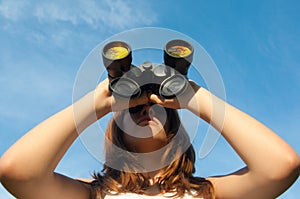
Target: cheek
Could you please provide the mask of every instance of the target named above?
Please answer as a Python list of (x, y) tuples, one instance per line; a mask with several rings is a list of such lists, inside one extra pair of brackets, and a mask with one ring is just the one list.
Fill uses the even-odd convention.
[(135, 130), (135, 126), (136, 126), (133, 120), (129, 114), (125, 114), (122, 121), (121, 120), (121, 125), (119, 127), (125, 132), (134, 132)]

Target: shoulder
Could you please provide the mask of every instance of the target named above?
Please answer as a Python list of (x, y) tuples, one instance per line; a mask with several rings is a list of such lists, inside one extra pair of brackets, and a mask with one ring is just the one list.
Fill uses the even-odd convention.
[(95, 198), (93, 197), (95, 194), (92, 186), (92, 182), (95, 180), (92, 179), (78, 178), (74, 179), (81, 184), (87, 189), (89, 190), (90, 194), (90, 198)]
[(93, 179), (77, 178), (74, 179), (82, 183), (87, 184), (91, 184), (93, 181)]
[(90, 191), (91, 193), (93, 189), (93, 186), (92, 185), (94, 180), (92, 179), (78, 178), (76, 178), (74, 179), (85, 187), (89, 189)]
[[(171, 197), (175, 194), (171, 193), (168, 194), (168, 193), (161, 195), (144, 195), (133, 193), (119, 193), (121, 194), (117, 194), (105, 195), (105, 198), (103, 199), (160, 199), (167, 198), (165, 199), (173, 198)], [(192, 195), (186, 194), (181, 198), (186, 199), (190, 199), (195, 198)], [(203, 198), (198, 198), (201, 199)]]

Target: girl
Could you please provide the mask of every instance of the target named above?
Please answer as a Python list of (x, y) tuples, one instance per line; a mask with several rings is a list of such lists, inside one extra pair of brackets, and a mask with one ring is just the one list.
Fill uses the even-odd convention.
[[(3, 154), (0, 160), (0, 176), (1, 182), (11, 194), (18, 198), (27, 199), (52, 199), (127, 198), (165, 198), (169, 197), (196, 198), (239, 198), (262, 199), (275, 198), (289, 188), (299, 175), (300, 160), (298, 154), (284, 141), (268, 128), (247, 114), (228, 104), (194, 82), (190, 82), (192, 89), (188, 89), (180, 98), (164, 99), (154, 94), (144, 93), (138, 98), (127, 101), (115, 98), (108, 90), (108, 79), (99, 84), (97, 88), (70, 106), (42, 122), (26, 134)], [(193, 176), (195, 157), (193, 148), (185, 131), (180, 124), (176, 109), (187, 109), (210, 124), (220, 132), (245, 163), (245, 167), (233, 173), (222, 176), (203, 178)], [(88, 181), (82, 181), (70, 178), (54, 172), (57, 165), (70, 146), (82, 131), (94, 122), (113, 110), (118, 112), (108, 126), (106, 133), (107, 140), (105, 145), (106, 155), (106, 163), (102, 172), (94, 174), (94, 180)], [(150, 154), (162, 149), (162, 156), (153, 155), (143, 159), (139, 154)], [(81, 112), (75, 118), (73, 111), (74, 107)], [(116, 148), (120, 148), (128, 153), (117, 153)], [(150, 169), (156, 164), (161, 164), (158, 169)], [(144, 132), (136, 131), (140, 128), (144, 128)], [(166, 115), (166, 123), (161, 115)], [(135, 125), (126, 121), (130, 120), (134, 121)], [(115, 169), (116, 164), (121, 169)], [(147, 134), (147, 136), (137, 136)]]

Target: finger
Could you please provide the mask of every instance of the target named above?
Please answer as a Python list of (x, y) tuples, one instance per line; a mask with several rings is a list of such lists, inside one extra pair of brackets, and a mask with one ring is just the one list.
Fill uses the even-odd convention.
[(175, 108), (175, 109), (179, 106), (176, 104), (178, 104), (175, 99), (166, 99), (157, 95), (153, 94), (152, 93), (149, 97), (150, 101), (152, 102), (160, 105), (167, 108)]
[(165, 100), (164, 98), (163, 100), (163, 98), (159, 96), (154, 94), (151, 94), (147, 97), (149, 97), (150, 102), (152, 102), (156, 104), (163, 105)]

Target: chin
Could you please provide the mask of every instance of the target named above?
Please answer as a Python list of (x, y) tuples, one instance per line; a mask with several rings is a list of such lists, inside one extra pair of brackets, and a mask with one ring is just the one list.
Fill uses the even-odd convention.
[(131, 147), (135, 149), (134, 151), (138, 153), (148, 153), (156, 151), (162, 148), (167, 145), (167, 140), (165, 139), (161, 139), (152, 137), (150, 138), (141, 138)]

